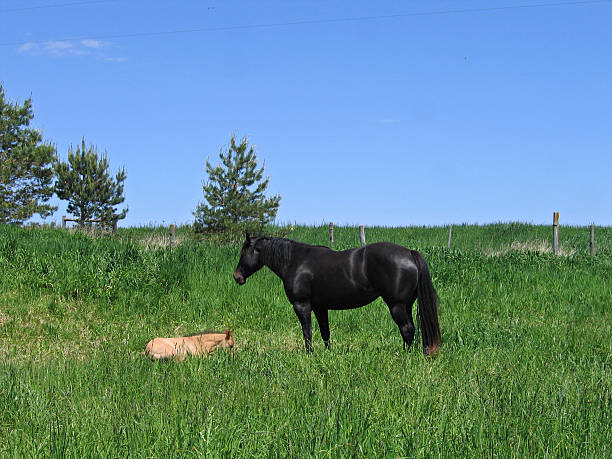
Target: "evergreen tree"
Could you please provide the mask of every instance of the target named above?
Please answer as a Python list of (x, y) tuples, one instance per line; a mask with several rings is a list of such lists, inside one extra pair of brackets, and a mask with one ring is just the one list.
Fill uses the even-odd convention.
[(260, 231), (265, 224), (269, 223), (275, 218), (281, 197), (278, 195), (268, 198), (264, 194), (268, 186), (269, 178), (263, 179), (264, 166), (257, 168), (257, 160), (254, 147), (249, 145), (245, 136), (238, 144), (234, 134), (232, 134), (229, 147), (226, 151), (220, 150), (219, 157), (222, 163), (213, 167), (207, 159), (206, 164), (206, 169), (208, 176), (208, 182), (203, 182), (203, 191), (205, 200), (198, 205), (194, 213), (195, 219), (194, 225), (196, 232), (225, 232), (234, 233), (248, 231)]
[(119, 170), (114, 178), (109, 175), (109, 163), (106, 153), (99, 158), (96, 147), (91, 146), (87, 149), (83, 138), (81, 148), (77, 147), (75, 152), (71, 147), (68, 153), (68, 163), (59, 161), (55, 165), (55, 170), (58, 178), (54, 188), (59, 198), (68, 201), (67, 211), (79, 219), (79, 226), (85, 226), (85, 220), (96, 219), (103, 219), (103, 225), (110, 226), (113, 221), (125, 218), (128, 208), (123, 209), (120, 213), (116, 213), (115, 206), (121, 204), (125, 199), (123, 195), (124, 183), (127, 176), (124, 168)]
[(4, 89), (0, 84), (0, 222), (21, 224), (35, 214), (39, 214), (43, 219), (51, 214), (58, 208), (47, 204), (53, 193), (53, 178), (54, 174), (52, 165), (55, 157), (55, 149), (51, 144), (42, 143), (42, 133), (28, 126), (34, 115), (30, 97), (21, 105), (6, 101)]

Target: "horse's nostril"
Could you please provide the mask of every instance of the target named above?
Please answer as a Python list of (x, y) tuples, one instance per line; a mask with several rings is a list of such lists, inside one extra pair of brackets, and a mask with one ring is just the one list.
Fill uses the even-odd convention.
[(233, 275), (236, 282), (240, 285), (244, 284), (245, 282), (244, 278), (241, 273), (240, 273), (236, 270)]

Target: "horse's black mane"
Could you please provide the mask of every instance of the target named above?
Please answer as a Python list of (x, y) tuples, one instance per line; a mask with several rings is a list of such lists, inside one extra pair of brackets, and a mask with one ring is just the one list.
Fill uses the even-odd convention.
[(256, 244), (262, 249), (261, 252), (262, 259), (265, 265), (270, 266), (274, 266), (283, 269), (290, 265), (293, 248), (294, 246), (329, 248), (324, 246), (315, 246), (284, 238), (261, 235), (256, 237)]
[(264, 236), (260, 236), (257, 241), (258, 246), (261, 247), (261, 253), (263, 264), (270, 266), (277, 266), (281, 268), (285, 268), (290, 264), (293, 245), (295, 242), (288, 239)]

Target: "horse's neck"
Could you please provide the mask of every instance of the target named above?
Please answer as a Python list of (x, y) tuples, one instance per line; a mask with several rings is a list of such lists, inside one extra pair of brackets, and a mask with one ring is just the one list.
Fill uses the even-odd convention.
[[(286, 269), (289, 261), (285, 255), (285, 251), (291, 251), (292, 249), (291, 242), (282, 240), (271, 240), (265, 247), (266, 252), (264, 255), (264, 265), (273, 271), (276, 275), (282, 279), (284, 279)], [(286, 247), (281, 247), (277, 244), (290, 244)]]

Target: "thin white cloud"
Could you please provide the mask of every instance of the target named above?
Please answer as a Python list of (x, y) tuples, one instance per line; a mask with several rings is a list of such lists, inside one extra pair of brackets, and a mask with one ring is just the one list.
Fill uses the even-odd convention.
[(85, 39), (80, 41), (80, 44), (86, 48), (99, 49), (106, 47), (110, 45), (110, 44), (111, 43), (98, 40), (90, 39)]
[(110, 62), (124, 62), (128, 61), (128, 58), (126, 57), (105, 57), (104, 60)]
[(48, 42), (40, 43), (28, 42), (23, 44), (18, 48), (17, 52), (21, 54), (38, 55), (66, 56), (67, 55), (81, 55), (87, 52), (82, 48), (75, 46), (75, 44), (69, 41), (50, 41)]
[(66, 50), (73, 49), (74, 47), (73, 43), (69, 41), (49, 41), (44, 44), (45, 48), (49, 51), (54, 52), (61, 52)]
[(18, 48), (17, 52), (20, 54), (31, 52), (36, 46), (36, 44), (29, 42), (23, 44)]
[(111, 47), (112, 43), (104, 41), (92, 39), (84, 39), (76, 41), (65, 40), (44, 42), (40, 43), (32, 42), (26, 42), (19, 46), (17, 50), (17, 54), (25, 54), (35, 56), (39, 56), (43, 55), (56, 57), (77, 56), (83, 56), (90, 55), (104, 60), (110, 62), (124, 62), (128, 58), (107, 56), (104, 49)]
[(385, 124), (397, 123), (399, 121), (395, 119), (382, 119), (378, 122)]

